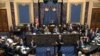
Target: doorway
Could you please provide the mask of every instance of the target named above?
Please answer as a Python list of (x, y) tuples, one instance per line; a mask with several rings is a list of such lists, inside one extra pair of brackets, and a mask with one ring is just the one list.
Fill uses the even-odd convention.
[(93, 8), (92, 15), (91, 24), (91, 28), (98, 28), (96, 27), (100, 28), (100, 8)]
[(0, 32), (8, 32), (10, 30), (8, 28), (8, 24), (7, 13), (6, 9), (0, 9)]

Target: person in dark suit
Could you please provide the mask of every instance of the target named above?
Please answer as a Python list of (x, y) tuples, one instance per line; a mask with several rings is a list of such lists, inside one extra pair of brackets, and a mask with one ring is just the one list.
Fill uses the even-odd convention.
[(50, 30), (49, 30), (48, 26), (45, 26), (44, 30), (44, 34), (51, 34)]
[(68, 28), (65, 23), (62, 28), (62, 33), (63, 33), (68, 31)]
[(47, 48), (46, 52), (46, 56), (51, 56), (51, 53), (50, 48)]
[(73, 25), (71, 23), (68, 28), (68, 31), (71, 32), (73, 31)]
[(53, 33), (59, 34), (60, 32), (59, 33), (59, 29), (56, 25), (54, 29), (53, 28)]
[(58, 54), (60, 52), (62, 44), (64, 44), (62, 37), (62, 35), (59, 35), (59, 37), (56, 41), (57, 51)]
[(91, 28), (88, 35), (91, 42), (94, 38), (95, 38), (96, 34), (94, 30), (92, 29)]
[(14, 47), (13, 43), (14, 43), (12, 38), (7, 38), (6, 42), (4, 43), (6, 44), (5, 51), (5, 55), (8, 56), (13, 56), (15, 52), (14, 51)]
[(30, 30), (32, 34), (34, 30), (33, 31), (34, 27), (32, 23), (30, 25)]
[(36, 54), (36, 47), (37, 47), (36, 43), (32, 38), (32, 41), (30, 43), (30, 47), (31, 49), (30, 54)]

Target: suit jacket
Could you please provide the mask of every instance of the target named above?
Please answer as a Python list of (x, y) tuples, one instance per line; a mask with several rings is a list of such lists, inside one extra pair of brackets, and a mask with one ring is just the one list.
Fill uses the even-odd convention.
[(58, 46), (63, 44), (60, 43), (63, 42), (63, 39), (57, 39), (56, 41)]

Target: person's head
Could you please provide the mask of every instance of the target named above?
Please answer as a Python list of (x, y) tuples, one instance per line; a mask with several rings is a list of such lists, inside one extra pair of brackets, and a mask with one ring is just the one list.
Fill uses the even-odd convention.
[(18, 36), (14, 35), (14, 39), (16, 40), (20, 39)]
[(56, 25), (55, 28), (58, 28)]
[(69, 25), (72, 26), (72, 24)]
[(63, 27), (66, 27), (66, 24), (64, 24)]
[(78, 51), (78, 55), (81, 55), (83, 53), (80, 51)]
[(87, 56), (84, 54), (80, 55), (83, 56)]
[(84, 24), (87, 25), (87, 23)]
[(99, 28), (96, 28), (96, 30), (99, 30)]
[(30, 40), (33, 42), (34, 42), (34, 39)]
[(61, 27), (61, 24), (59, 24), (59, 27)]
[(45, 26), (46, 29), (48, 29), (48, 26)]
[(61, 39), (62, 35), (59, 35), (59, 39)]

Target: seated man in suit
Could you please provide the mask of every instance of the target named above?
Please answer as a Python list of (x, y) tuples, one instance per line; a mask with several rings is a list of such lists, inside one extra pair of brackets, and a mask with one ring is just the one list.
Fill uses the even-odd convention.
[(9, 56), (13, 56), (14, 54), (14, 45), (13, 44), (14, 42), (12, 38), (7, 38), (5, 45), (6, 44), (5, 52), (6, 50), (5, 55)]
[(51, 20), (50, 24), (48, 25), (52, 26), (50, 27), (55, 26), (54, 21), (55, 20)]
[(68, 28), (68, 31), (71, 32), (73, 31), (73, 25), (71, 23)]
[(32, 23), (31, 22), (29, 29), (30, 27), (30, 32), (33, 33), (33, 31), (34, 27)]
[(95, 39), (93, 38), (96, 37), (96, 34), (94, 30), (92, 29), (90, 29), (89, 32), (88, 37), (89, 35), (90, 40), (91, 40)]
[(51, 34), (51, 32), (50, 32), (48, 27), (46, 25), (44, 29), (44, 34)]
[(68, 31), (68, 29), (65, 23), (62, 28), (62, 33), (67, 33)]
[(62, 35), (59, 35), (59, 37), (56, 41), (57, 51), (58, 54), (60, 52), (62, 44), (64, 44), (62, 37)]
[(96, 44), (100, 46), (100, 33), (97, 33), (95, 38), (94, 39), (96, 43)]
[(5, 46), (5, 44), (6, 38), (2, 36), (0, 36), (0, 47), (1, 49), (5, 49), (6, 44)]
[(57, 34), (61, 33), (59, 31), (59, 29), (56, 25), (54, 29), (53, 28), (53, 33)]
[(32, 28), (34, 28), (33, 31), (34, 34), (39, 34), (39, 27), (36, 23), (35, 26)]

